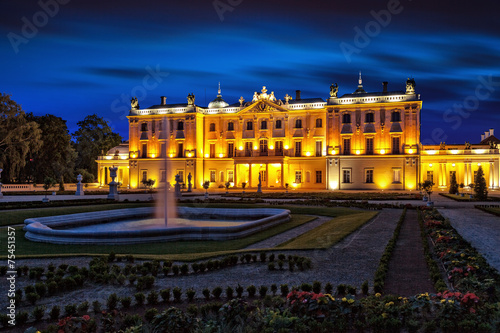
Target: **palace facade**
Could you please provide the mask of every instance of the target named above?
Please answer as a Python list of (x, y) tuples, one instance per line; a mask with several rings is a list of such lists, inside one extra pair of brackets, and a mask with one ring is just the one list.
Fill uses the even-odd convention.
[(449, 186), (449, 178), (454, 171), (459, 183), (470, 184), (479, 165), (483, 166), (487, 181), (493, 190), (499, 187), (499, 153), (492, 141), (497, 140), (491, 131), (490, 141), (474, 145), (450, 146), (421, 146), (420, 141), (420, 117), (422, 102), (415, 90), (415, 81), (409, 78), (403, 91), (388, 91), (387, 82), (383, 82), (383, 91), (372, 93), (364, 91), (360, 74), (358, 88), (352, 93), (339, 96), (337, 84), (331, 86), (329, 98), (302, 98), (299, 90), (293, 98), (288, 94), (280, 101), (265, 86), (248, 101), (241, 97), (238, 103), (230, 105), (222, 98), (220, 87), (216, 98), (206, 107), (195, 105), (195, 95), (188, 94), (187, 104), (166, 104), (166, 97), (161, 97), (161, 103), (144, 109), (139, 108), (137, 99), (133, 99), (129, 116), (129, 142), (114, 148), (98, 159), (99, 172), (98, 179), (103, 186), (110, 182), (108, 167), (118, 166), (118, 181), (130, 188), (142, 188), (142, 180), (155, 179), (157, 187), (164, 187), (167, 183), (174, 184), (175, 175), (179, 175), (182, 182), (187, 185), (189, 174), (193, 188), (200, 188), (205, 181), (209, 181), (212, 187), (222, 187), (228, 182), (234, 187), (256, 188), (260, 182), (264, 189), (300, 188), (314, 190), (326, 189), (331, 190), (413, 190), (425, 179), (432, 179), (438, 189)]

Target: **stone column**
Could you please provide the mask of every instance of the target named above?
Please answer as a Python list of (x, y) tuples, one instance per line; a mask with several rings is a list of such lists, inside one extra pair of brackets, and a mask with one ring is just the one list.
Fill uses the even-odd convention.
[(447, 187), (447, 179), (448, 175), (446, 166), (446, 162), (444, 162), (443, 164), (442, 162), (443, 172), (443, 186)]
[(2, 186), (1, 179), (1, 174), (3, 170), (4, 169), (0, 169), (0, 199), (4, 198), (3, 197), (3, 193), (1, 191)]
[(284, 183), (285, 185), (284, 172), (284, 163), (281, 163), (281, 188), (284, 188), (285, 187)]
[(234, 187), (237, 187), (238, 183), (237, 180), (237, 164), (235, 163), (233, 167), (234, 171), (233, 170), (233, 175)]
[(250, 188), (252, 183), (252, 165), (250, 162), (249, 167), (249, 178), (247, 186)]
[(494, 187), (494, 163), (492, 162), (490, 162), (489, 175), (489, 187), (492, 188)]

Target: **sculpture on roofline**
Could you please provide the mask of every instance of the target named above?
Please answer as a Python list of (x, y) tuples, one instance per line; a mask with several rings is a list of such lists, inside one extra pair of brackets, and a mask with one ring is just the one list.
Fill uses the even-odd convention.
[(414, 94), (415, 92), (415, 86), (416, 88), (415, 80), (412, 78), (408, 78), (406, 82), (406, 94)]
[(139, 103), (137, 97), (133, 97), (131, 100), (131, 106), (132, 110), (140, 109), (139, 108)]
[(330, 87), (330, 96), (334, 98), (337, 98), (338, 91), (339, 89), (338, 90), (338, 85), (336, 82), (335, 85), (333, 83)]
[(187, 96), (188, 105), (194, 105), (195, 101), (195, 95), (191, 93)]

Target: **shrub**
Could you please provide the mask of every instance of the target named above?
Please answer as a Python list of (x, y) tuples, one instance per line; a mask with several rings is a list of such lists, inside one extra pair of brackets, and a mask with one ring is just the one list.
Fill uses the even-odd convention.
[(213, 289), (212, 293), (215, 298), (216, 299), (220, 299), (220, 297), (222, 293), (223, 290), (222, 289), (220, 286), (218, 286)]
[(108, 297), (107, 302), (107, 309), (110, 310), (115, 310), (117, 307), (119, 299), (116, 293), (113, 293)]
[(332, 293), (333, 289), (333, 288), (332, 284), (328, 282), (328, 283), (325, 284), (325, 293), (330, 294)]
[(256, 291), (256, 287), (253, 285), (251, 285), (247, 287), (248, 296), (251, 298), (255, 296)]
[(114, 261), (116, 257), (116, 255), (114, 251), (111, 251), (107, 258), (108, 263), (114, 262)]
[(278, 257), (279, 260), (284, 261), (285, 261), (286, 257), (285, 254), (279, 254)]
[(209, 300), (210, 298), (210, 290), (208, 288), (204, 288), (206, 289), (203, 289), (202, 293), (206, 300)]
[(337, 294), (341, 295), (345, 295), (347, 287), (345, 284), (339, 284), (337, 287)]
[(276, 284), (272, 284), (271, 287), (271, 291), (273, 294), (273, 296), (275, 296), (277, 291), (277, 286)]
[(269, 259), (270, 262), (273, 262), (275, 259), (275, 254), (273, 253), (274, 254), (270, 254)]
[(363, 295), (367, 296), (369, 292), (369, 284), (367, 280), (365, 280), (362, 285), (361, 287)]
[(268, 265), (268, 270), (273, 271), (275, 270), (275, 263), (273, 262), (269, 262)]
[(163, 301), (165, 302), (169, 302), (170, 300), (170, 290), (168, 287), (167, 289), (163, 289), (160, 291), (160, 295)]
[(151, 322), (159, 312), (158, 311), (156, 308), (149, 308), (145, 313), (144, 317), (147, 322)]
[(173, 265), (172, 267), (172, 271), (175, 276), (177, 276), (179, 273), (179, 266), (177, 265)]
[(162, 270), (165, 277), (168, 276), (169, 272), (170, 274), (171, 268), (169, 267), (163, 267)]
[(100, 313), (101, 311), (101, 305), (99, 301), (96, 300), (92, 302), (92, 306), (94, 314), (95, 313)]
[(122, 306), (124, 309), (128, 309), (130, 307), (131, 303), (131, 297), (124, 297), (120, 299), (120, 302)]
[(265, 298), (266, 294), (267, 296), (268, 287), (263, 285), (259, 287), (259, 293), (261, 298)]
[(68, 264), (60, 264), (58, 268), (62, 270), (64, 273), (68, 267)]
[(181, 302), (182, 290), (181, 288), (177, 287), (175, 287), (172, 292), (173, 293), (173, 297), (175, 302)]
[(77, 312), (80, 314), (85, 314), (87, 313), (89, 308), (89, 304), (88, 301), (85, 301), (81, 303), (77, 306)]
[(120, 274), (117, 276), (117, 280), (120, 285), (124, 285), (126, 280), (126, 276), (124, 274)]
[(286, 297), (287, 296), (289, 292), (289, 288), (287, 284), (281, 284), (280, 287), (281, 296), (284, 297)]
[(348, 285), (347, 288), (347, 290), (348, 294), (355, 295), (356, 295), (356, 287)]
[(474, 187), (475, 198), (479, 200), (487, 200), (488, 193), (486, 181), (484, 177), (484, 173), (482, 167), (483, 166), (479, 166), (476, 177), (475, 176)]
[(199, 264), (197, 263), (193, 263), (191, 266), (192, 269), (194, 273), (197, 273), (199, 269)]
[(186, 311), (190, 316), (195, 317), (197, 316), (199, 311), (198, 312), (198, 308), (195, 304), (191, 304), (187, 307)]
[(128, 277), (128, 278), (130, 285), (134, 285), (134, 283), (137, 279), (137, 276), (134, 274), (130, 274)]
[(20, 312), (16, 314), (16, 326), (20, 326), (24, 325), (27, 321), (29, 316), (28, 313), (28, 312), (23, 311), (25, 312)]
[(288, 262), (289, 271), (292, 272), (294, 271), (295, 262), (291, 260), (289, 261)]
[(207, 270), (209, 271), (213, 270), (214, 266), (214, 262), (211, 260), (209, 260), (206, 264)]
[(244, 289), (239, 283), (238, 285), (235, 290), (236, 290), (237, 296), (239, 298), (241, 298), (243, 293)]
[(182, 275), (187, 275), (189, 271), (189, 267), (188, 264), (184, 264), (180, 267), (180, 271)]
[(319, 294), (321, 291), (321, 282), (317, 281), (314, 281), (312, 287), (312, 291), (317, 294)]
[(189, 302), (192, 302), (194, 299), (194, 297), (196, 293), (194, 289), (190, 288), (186, 291), (186, 295)]
[(64, 316), (73, 316), (77, 314), (77, 308), (76, 304), (69, 304), (64, 307), (65, 313), (64, 311)]
[(284, 269), (283, 268), (284, 262), (282, 260), (278, 260), (278, 265), (280, 270)]
[(134, 263), (134, 256), (132, 255), (126, 255), (125, 258), (126, 261), (130, 263)]
[(38, 300), (41, 297), (35, 292), (29, 292), (31, 293), (27, 293), (26, 296), (27, 301), (32, 305), (36, 305), (35, 304)]
[(205, 272), (206, 268), (206, 265), (203, 261), (202, 263), (199, 263), (199, 271), (201, 272)]
[(47, 267), (48, 272), (55, 272), (56, 267), (55, 266), (53, 263), (50, 263)]
[(137, 305), (142, 306), (144, 303), (146, 298), (144, 294), (145, 293), (139, 292), (134, 295), (135, 300)]
[(35, 290), (37, 294), (41, 297), (44, 297), (46, 295), (47, 291), (47, 285), (46, 287), (45, 283), (39, 282), (35, 284)]
[(147, 301), (149, 305), (156, 305), (158, 302), (158, 293), (154, 290), (150, 292), (147, 297)]
[(60, 307), (56, 305), (55, 306), (54, 305), (49, 313), (50, 318), (53, 322), (54, 321), (58, 319), (59, 319), (60, 315)]
[(40, 321), (44, 317), (46, 308), (45, 306), (36, 306), (33, 310), (32, 314), (35, 321), (36, 322)]
[(29, 285), (24, 288), (25, 292), (26, 295), (30, 293), (35, 293), (36, 291), (34, 286), (33, 285)]
[(228, 286), (226, 289), (226, 296), (228, 299), (232, 299), (234, 294), (234, 291), (232, 287)]
[(260, 260), (261, 262), (265, 262), (267, 258), (267, 256), (265, 252), (261, 252), (260, 255)]

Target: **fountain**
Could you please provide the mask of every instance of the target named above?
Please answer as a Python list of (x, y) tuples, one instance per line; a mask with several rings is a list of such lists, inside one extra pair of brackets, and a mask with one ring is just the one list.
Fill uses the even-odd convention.
[[(174, 195), (180, 195), (180, 178), (177, 174), (174, 194), (166, 185), (158, 195), (157, 202), (162, 203), (155, 207), (122, 209), (26, 219), (24, 228), (26, 232), (25, 237), (30, 241), (60, 244), (98, 244), (107, 245), (130, 244), (175, 241), (184, 240), (212, 240), (217, 241), (241, 238), (262, 231), (290, 220), (290, 211), (285, 209), (263, 208), (249, 209), (227, 208), (208, 208), (176, 207)], [(116, 200), (118, 195), (111, 187), (116, 176), (116, 168), (110, 168), (113, 180), (110, 184), (110, 195)], [(168, 170), (167, 158), (163, 169)], [(191, 185), (191, 174), (188, 180)]]

